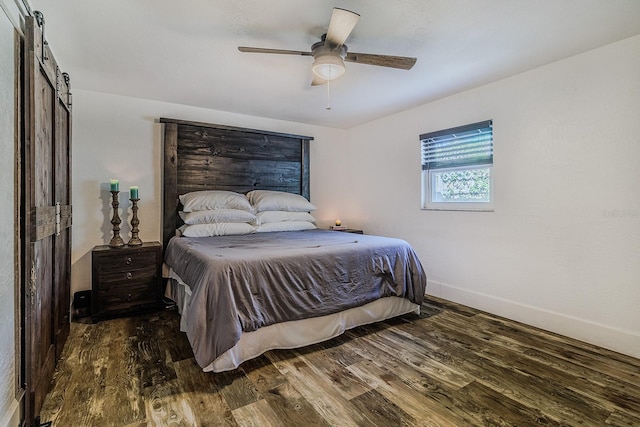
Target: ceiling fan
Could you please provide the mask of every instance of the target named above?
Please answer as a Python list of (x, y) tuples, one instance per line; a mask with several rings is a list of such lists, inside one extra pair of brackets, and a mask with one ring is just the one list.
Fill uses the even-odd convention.
[(311, 51), (303, 51), (249, 47), (241, 46), (237, 48), (242, 52), (311, 56), (315, 59), (312, 66), (313, 76), (312, 85), (321, 85), (338, 78), (346, 72), (344, 61), (350, 62), (409, 70), (413, 67), (417, 59), (409, 57), (348, 52), (347, 47), (344, 43), (352, 31), (360, 17), (356, 12), (334, 7), (327, 32), (320, 40), (311, 46)]

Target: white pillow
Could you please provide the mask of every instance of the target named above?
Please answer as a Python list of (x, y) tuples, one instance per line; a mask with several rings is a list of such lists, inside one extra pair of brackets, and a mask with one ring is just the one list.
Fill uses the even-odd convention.
[(212, 210), (189, 212), (180, 211), (179, 214), (185, 224), (189, 225), (209, 223), (221, 223), (225, 222), (232, 223), (256, 223), (257, 219), (255, 215), (248, 211), (236, 209), (217, 209)]
[(265, 232), (288, 231), (298, 231), (315, 229), (317, 228), (313, 223), (306, 221), (283, 221), (281, 222), (276, 222), (263, 224), (257, 227), (256, 228), (256, 232)]
[(238, 209), (253, 212), (252, 208), (246, 196), (242, 194), (229, 191), (215, 190), (200, 191), (192, 192), (178, 196), (183, 206), (183, 212), (201, 211), (217, 209)]
[(308, 212), (316, 210), (316, 207), (303, 197), (303, 196), (291, 193), (267, 190), (253, 190), (246, 195), (256, 212), (267, 211), (279, 211), (302, 212)]
[(249, 234), (255, 231), (255, 227), (247, 223), (215, 223), (211, 224), (203, 224), (189, 225), (181, 229), (182, 231), (182, 236), (189, 237), (204, 237), (215, 236), (234, 235)]
[(277, 211), (262, 211), (264, 212), (259, 212), (256, 216), (259, 224), (263, 224), (276, 222), (289, 221), (305, 221), (315, 223), (316, 221), (314, 217), (308, 212), (299, 212)]

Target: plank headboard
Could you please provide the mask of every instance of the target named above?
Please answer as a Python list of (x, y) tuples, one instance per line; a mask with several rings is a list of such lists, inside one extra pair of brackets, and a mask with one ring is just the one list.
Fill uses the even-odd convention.
[(179, 195), (192, 191), (207, 190), (224, 190), (246, 193), (255, 189), (275, 190), (295, 193), (310, 199), (309, 176), (309, 143), (314, 137), (280, 133), (221, 125), (186, 121), (166, 118), (160, 118), (160, 123), (164, 123), (163, 196), (163, 243), (165, 248), (170, 238), (174, 236), (176, 228), (179, 224), (177, 212)]

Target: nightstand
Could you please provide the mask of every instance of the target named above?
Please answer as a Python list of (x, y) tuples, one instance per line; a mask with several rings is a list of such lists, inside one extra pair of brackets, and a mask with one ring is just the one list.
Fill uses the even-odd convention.
[(363, 234), (363, 230), (359, 229), (345, 228), (347, 229), (333, 229), (333, 231), (338, 231), (350, 233), (359, 234)]
[(150, 242), (137, 246), (126, 246), (119, 248), (113, 248), (107, 245), (97, 246), (92, 250), (92, 318), (94, 322), (109, 318), (135, 314), (157, 309), (161, 307), (161, 300), (163, 295), (161, 270), (162, 258), (162, 245), (158, 242)]

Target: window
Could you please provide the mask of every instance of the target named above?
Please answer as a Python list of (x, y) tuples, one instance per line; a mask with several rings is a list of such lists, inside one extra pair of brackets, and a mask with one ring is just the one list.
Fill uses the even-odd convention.
[(492, 120), (477, 123), (420, 135), (422, 155), (422, 209), (460, 210), (493, 210), (493, 181), (492, 176), (493, 154), (493, 143)]

